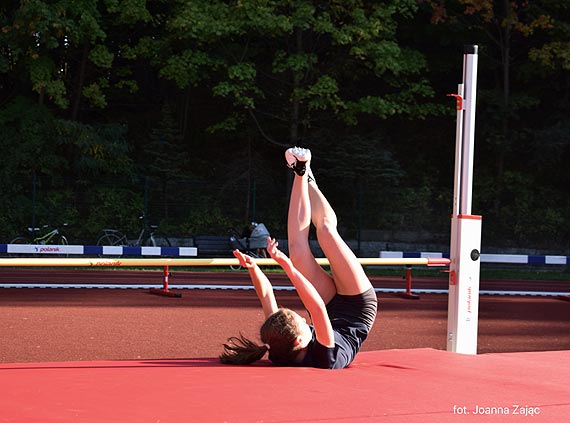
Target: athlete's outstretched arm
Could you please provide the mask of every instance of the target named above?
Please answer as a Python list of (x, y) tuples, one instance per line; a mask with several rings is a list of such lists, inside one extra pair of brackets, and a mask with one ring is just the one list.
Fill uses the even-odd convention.
[(265, 274), (264, 274), (251, 256), (242, 253), (238, 250), (234, 250), (233, 253), (235, 257), (239, 260), (241, 266), (248, 269), (249, 274), (255, 289), (257, 295), (260, 300), (266, 319), (267, 318), (278, 310), (278, 308), (271, 283)]
[(326, 309), (326, 305), (316, 288), (312, 284), (293, 264), (287, 255), (278, 249), (278, 242), (274, 239), (268, 238), (267, 250), (270, 255), (285, 271), (294, 286), (300, 298), (310, 315), (314, 326), (317, 339), (323, 346), (330, 347), (334, 347), (334, 335), (331, 323)]

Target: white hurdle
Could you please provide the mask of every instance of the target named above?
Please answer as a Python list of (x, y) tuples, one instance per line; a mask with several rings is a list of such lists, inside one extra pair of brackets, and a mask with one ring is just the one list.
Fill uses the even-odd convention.
[(447, 351), (468, 354), (477, 354), (478, 317), (479, 301), (481, 231), (482, 217), (471, 213), (474, 145), (475, 118), (478, 47), (474, 45), (466, 45), (464, 51), (463, 74), (463, 83), (458, 85), (458, 95), (453, 95), (457, 100), (457, 124), (453, 208), (451, 226), (450, 264), (447, 339)]

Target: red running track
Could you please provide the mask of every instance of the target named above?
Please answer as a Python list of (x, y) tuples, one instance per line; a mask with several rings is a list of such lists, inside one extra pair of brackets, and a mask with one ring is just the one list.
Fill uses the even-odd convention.
[[(240, 332), (255, 338), (262, 320), (259, 303), (253, 291), (213, 290), (182, 290), (182, 299), (147, 295), (145, 290), (123, 289), (0, 289), (0, 362), (62, 361), (119, 359), (213, 357), (217, 356), (225, 339)], [(560, 350), (570, 350), (570, 303), (547, 297), (522, 297), (480, 296), (479, 353)], [(405, 300), (394, 294), (380, 294), (379, 313), (375, 327), (364, 346), (366, 351), (399, 348), (423, 348), (446, 349), (447, 295), (422, 295), (420, 300)], [(96, 274), (99, 280), (118, 282), (138, 282), (159, 277), (160, 272), (84, 271), (65, 271), (59, 281), (75, 276), (75, 282), (82, 282)], [(173, 276), (198, 283), (248, 284), (247, 274), (240, 272), (224, 273), (196, 273)], [(301, 304), (294, 292), (279, 291), (276, 296), (281, 304), (303, 312)], [(44, 271), (44, 281), (55, 281), (59, 271)], [(43, 277), (37, 271), (32, 273), (36, 281)], [(19, 280), (33, 280), (22, 272)], [(283, 277), (270, 276), (281, 284)], [(374, 280), (375, 286), (385, 282)], [(390, 281), (402, 285), (403, 281)]]

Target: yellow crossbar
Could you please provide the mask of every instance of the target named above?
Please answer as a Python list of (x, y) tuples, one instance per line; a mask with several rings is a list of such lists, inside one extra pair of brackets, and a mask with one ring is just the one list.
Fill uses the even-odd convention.
[[(152, 258), (147, 259), (145, 258), (27, 258), (20, 257), (16, 258), (0, 258), (0, 267), (48, 267), (52, 266), (59, 267), (147, 267), (182, 266), (186, 267), (199, 266), (239, 266), (238, 260), (234, 258), (196, 258), (192, 259), (184, 258), (180, 259)], [(438, 266), (449, 266), (450, 259), (439, 258), (358, 258), (359, 262), (363, 265), (415, 265)], [(261, 266), (274, 266), (278, 264), (272, 259), (255, 259), (256, 263)], [(329, 260), (320, 258), (316, 261), (321, 265), (329, 265)]]

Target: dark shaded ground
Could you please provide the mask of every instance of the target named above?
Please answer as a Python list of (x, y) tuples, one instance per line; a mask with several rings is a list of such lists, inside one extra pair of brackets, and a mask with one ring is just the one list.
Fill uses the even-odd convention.
[[(225, 339), (240, 332), (255, 339), (263, 317), (254, 291), (232, 290), (180, 290), (183, 298), (173, 298), (150, 295), (141, 289), (39, 289), (12, 288), (0, 290), (0, 362), (19, 362), (95, 360), (216, 357)], [(570, 350), (570, 302), (548, 297), (522, 296), (481, 296), (479, 320), (479, 353), (529, 351)], [(375, 326), (363, 350), (422, 348), (446, 349), (447, 294), (423, 294), (420, 300), (406, 300), (394, 294), (380, 294), (379, 312)], [(215, 282), (248, 284), (247, 274), (237, 272), (216, 274)], [(303, 312), (295, 292), (280, 292), (276, 294), (281, 305)], [(207, 283), (213, 280), (211, 273), (193, 273), (192, 283)], [(77, 283), (82, 280), (81, 272), (76, 275)], [(122, 278), (117, 271), (115, 283)]]

